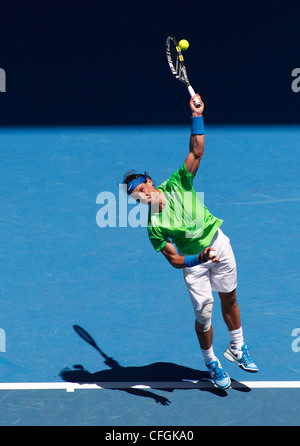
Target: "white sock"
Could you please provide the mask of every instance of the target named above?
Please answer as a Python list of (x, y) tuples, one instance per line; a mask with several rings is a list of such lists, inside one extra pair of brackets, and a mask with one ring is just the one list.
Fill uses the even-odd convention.
[(213, 347), (209, 348), (211, 349), (205, 350), (201, 349), (204, 358), (205, 364), (207, 364), (211, 362), (216, 360), (217, 359), (215, 355), (214, 354)]
[(235, 330), (229, 331), (230, 339), (231, 337), (231, 342), (235, 348), (241, 349), (243, 344), (244, 344), (243, 330), (241, 326), (240, 328)]

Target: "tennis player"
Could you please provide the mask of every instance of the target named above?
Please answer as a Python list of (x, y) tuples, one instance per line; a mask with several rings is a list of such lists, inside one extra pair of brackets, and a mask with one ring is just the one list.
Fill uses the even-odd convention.
[(222, 389), (226, 389), (232, 384), (229, 376), (214, 353), (213, 346), (213, 329), (211, 320), (213, 305), (213, 297), (212, 290), (218, 292), (221, 302), (222, 314), (229, 331), (230, 342), (224, 354), (227, 359), (238, 364), (243, 369), (250, 372), (257, 372), (258, 368), (251, 359), (247, 346), (244, 341), (243, 331), (238, 303), (236, 298), (237, 274), (235, 257), (229, 239), (220, 228), (223, 221), (212, 215), (197, 195), (193, 187), (193, 181), (198, 170), (200, 161), (204, 153), (205, 137), (203, 118), (204, 104), (200, 96), (196, 95), (200, 100), (202, 105), (197, 109), (194, 105), (192, 97), (190, 101), (191, 115), (191, 131), (189, 152), (182, 166), (157, 188), (153, 184), (151, 177), (146, 174), (129, 173), (124, 175), (124, 182), (128, 195), (149, 206), (148, 235), (155, 250), (162, 253), (172, 266), (183, 270), (183, 275), (195, 313), (195, 328), (205, 363), (216, 386)]

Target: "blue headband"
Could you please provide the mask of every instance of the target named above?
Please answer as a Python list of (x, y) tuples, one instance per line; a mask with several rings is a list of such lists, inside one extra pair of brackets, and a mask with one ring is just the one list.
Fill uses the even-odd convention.
[(134, 179), (127, 184), (127, 194), (130, 195), (134, 190), (134, 189), (142, 183), (144, 183), (146, 182), (148, 177), (142, 175)]

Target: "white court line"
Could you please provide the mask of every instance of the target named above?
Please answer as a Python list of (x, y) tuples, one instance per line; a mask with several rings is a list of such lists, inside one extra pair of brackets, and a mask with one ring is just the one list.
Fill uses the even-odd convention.
[[(178, 382), (149, 382), (145, 383), (129, 382), (110, 382), (88, 383), (81, 384), (77, 383), (59, 382), (40, 382), (22, 383), (18, 382), (12, 383), (0, 383), (0, 390), (64, 390), (68, 392), (74, 392), (75, 390), (94, 389), (203, 389), (214, 388), (213, 384), (209, 381), (182, 381)], [(251, 388), (250, 389), (258, 388), (262, 389), (266, 388), (277, 389), (291, 389), (300, 388), (300, 381), (239, 381), (241, 382), (234, 381), (232, 384), (232, 388), (241, 389)]]

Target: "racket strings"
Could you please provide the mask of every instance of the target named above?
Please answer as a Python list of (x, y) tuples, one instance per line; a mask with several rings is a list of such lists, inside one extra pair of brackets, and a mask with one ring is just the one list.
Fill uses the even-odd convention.
[(170, 51), (170, 56), (173, 67), (176, 74), (178, 77), (180, 74), (180, 64), (179, 60), (178, 53), (175, 46), (173, 42), (170, 42), (170, 47), (169, 45)]
[(182, 80), (180, 81), (185, 81), (185, 75), (183, 67), (181, 62), (180, 61), (180, 56), (182, 57), (178, 51), (177, 51), (175, 42), (173, 40), (169, 39), (167, 49), (167, 56), (168, 60), (171, 70), (177, 79)]

